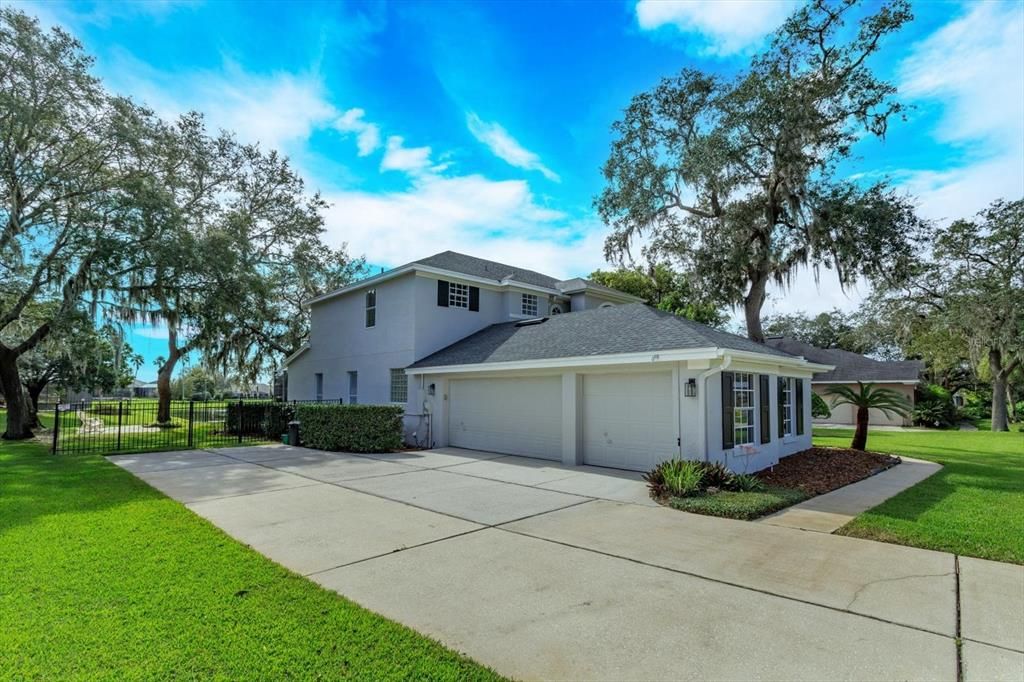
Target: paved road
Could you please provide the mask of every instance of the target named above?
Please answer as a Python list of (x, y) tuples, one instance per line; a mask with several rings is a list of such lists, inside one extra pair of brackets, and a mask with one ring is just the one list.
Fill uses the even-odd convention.
[(524, 679), (935, 680), (1024, 680), (1024, 567), (783, 527), (691, 515), (652, 505), (636, 474), (589, 467), (566, 468), (542, 461), (452, 449), (374, 456), (334, 454), (281, 446), (116, 456), (111, 459), (274, 560), (382, 614), (406, 624), (510, 676)]

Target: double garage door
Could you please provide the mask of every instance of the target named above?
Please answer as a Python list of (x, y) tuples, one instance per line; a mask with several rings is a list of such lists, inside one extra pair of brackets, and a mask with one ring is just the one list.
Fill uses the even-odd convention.
[[(677, 436), (678, 425), (674, 412), (672, 372), (625, 374), (585, 374), (582, 380), (582, 393), (578, 408), (580, 443), (585, 464), (645, 471), (678, 453)], [(513, 378), (451, 380), (449, 387), (449, 442), (452, 446), (561, 461), (562, 447), (562, 382), (560, 376)]]

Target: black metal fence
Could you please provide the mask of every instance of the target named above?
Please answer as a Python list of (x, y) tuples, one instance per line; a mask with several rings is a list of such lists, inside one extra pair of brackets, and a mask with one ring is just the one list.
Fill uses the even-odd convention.
[(52, 451), (60, 454), (117, 453), (221, 447), (250, 443), (280, 442), (287, 431), (287, 424), (294, 416), (294, 406), (301, 402), (342, 403), (341, 399), (328, 401), (219, 400), (197, 401), (170, 401), (169, 419), (160, 419), (158, 400), (152, 399), (126, 399), (122, 400), (93, 400), (88, 402), (56, 404), (52, 410), (53, 422)]

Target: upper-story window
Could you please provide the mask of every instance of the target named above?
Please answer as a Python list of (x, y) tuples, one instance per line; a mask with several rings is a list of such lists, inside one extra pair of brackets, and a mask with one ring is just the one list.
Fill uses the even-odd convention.
[(480, 288), (462, 283), (437, 280), (437, 305), (441, 307), (450, 307), (466, 309), (475, 312), (480, 310)]
[(376, 289), (369, 289), (365, 295), (365, 327), (375, 327), (376, 314)]
[(469, 308), (469, 285), (454, 282), (449, 283), (448, 301), (449, 307), (464, 308)]
[(535, 317), (538, 313), (539, 303), (538, 295), (525, 293), (521, 295), (521, 314)]

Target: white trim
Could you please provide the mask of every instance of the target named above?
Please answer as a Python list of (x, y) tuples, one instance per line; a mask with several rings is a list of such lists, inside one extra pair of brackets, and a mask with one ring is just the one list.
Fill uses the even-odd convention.
[(443, 365), (427, 367), (407, 368), (406, 372), (411, 375), (430, 374), (495, 372), (537, 369), (555, 369), (571, 367), (600, 366), (627, 364), (643, 364), (698, 359), (714, 359), (722, 357), (745, 359), (754, 359), (769, 366), (816, 371), (818, 367), (825, 371), (831, 367), (812, 363), (800, 358), (788, 358), (745, 351), (734, 351), (713, 347), (694, 349), (683, 349), (643, 352), (639, 353), (626, 353), (502, 362), (465, 364), (461, 365)]
[(296, 351), (284, 359), (283, 364), (286, 367), (291, 362), (302, 354), (310, 349), (310, 345), (307, 343), (302, 346)]
[(646, 302), (643, 298), (639, 297), (581, 278), (575, 278), (565, 282), (570, 282), (578, 280), (581, 284), (574, 286), (569, 286), (559, 289), (563, 294), (586, 293), (591, 293), (621, 302)]

